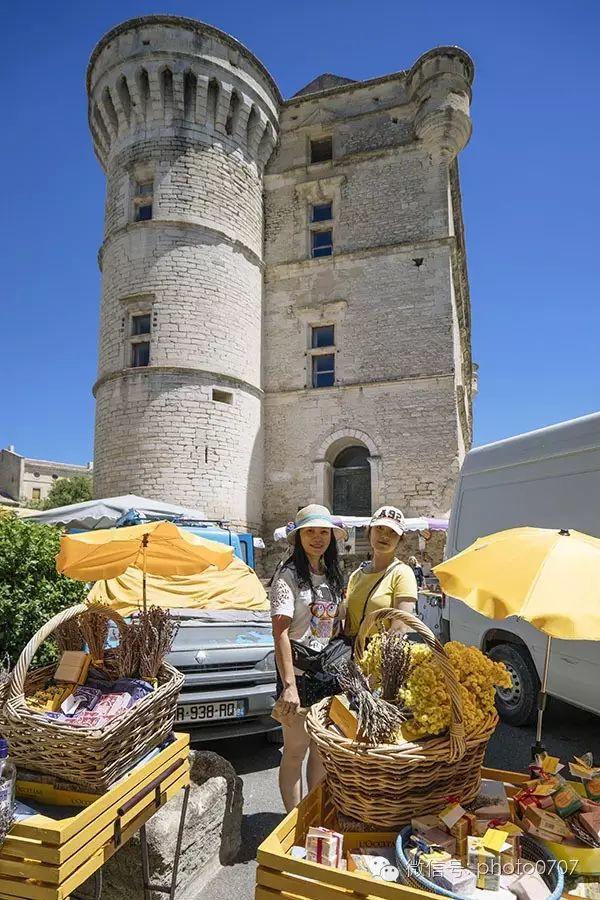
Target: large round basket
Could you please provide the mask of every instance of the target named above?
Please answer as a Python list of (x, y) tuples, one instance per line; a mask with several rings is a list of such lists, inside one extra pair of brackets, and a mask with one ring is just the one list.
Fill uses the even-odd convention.
[(399, 610), (387, 609), (373, 612), (365, 618), (356, 640), (355, 657), (360, 659), (368, 636), (373, 630), (398, 620), (420, 635), (433, 651), (441, 666), (451, 706), (451, 722), (447, 733), (435, 738), (396, 745), (369, 746), (345, 737), (331, 727), (328, 714), (330, 698), (312, 706), (307, 717), (307, 728), (320, 754), (326, 773), (327, 784), (335, 805), (340, 812), (358, 821), (378, 826), (383, 830), (396, 829), (410, 822), (412, 816), (438, 811), (452, 796), (467, 804), (477, 796), (481, 779), (480, 772), (487, 744), (498, 722), (497, 714), (488, 715), (479, 729), (465, 737), (459, 688), (456, 676), (443, 647), (430, 630), (417, 617)]
[[(563, 893), (564, 887), (564, 880), (563, 869), (559, 864), (557, 859), (545, 848), (528, 836), (522, 836), (520, 841), (521, 851), (521, 858), (525, 861), (522, 869), (523, 873), (530, 871), (535, 871), (539, 873), (548, 887), (548, 895), (546, 900), (559, 900)], [(410, 863), (406, 852), (412, 832), (412, 828), (406, 827), (398, 836), (396, 844), (396, 857), (401, 883), (414, 888), (458, 900), (463, 900), (463, 896), (446, 890), (440, 887), (422, 875), (416, 867)]]
[[(29, 667), (38, 649), (57, 627), (67, 621), (92, 611), (101, 613), (116, 624), (121, 634), (127, 625), (120, 615), (104, 606), (80, 604), (58, 614), (42, 627), (25, 647), (0, 697), (0, 733), (9, 741), (11, 758), (22, 768), (45, 773), (74, 784), (85, 786), (92, 792), (103, 792), (149, 752), (163, 742), (172, 731), (178, 695), (185, 677), (176, 669), (164, 662), (159, 672), (156, 689), (106, 725), (101, 731), (54, 722), (43, 714), (28, 707), (26, 698), (48, 682), (57, 667), (49, 666), (29, 672)], [(105, 655), (110, 659), (110, 651)]]

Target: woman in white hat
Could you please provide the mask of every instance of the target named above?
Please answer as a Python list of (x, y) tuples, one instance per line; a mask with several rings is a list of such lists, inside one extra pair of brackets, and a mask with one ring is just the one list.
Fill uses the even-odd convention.
[[(417, 585), (415, 575), (411, 568), (396, 558), (399, 545), (405, 530), (403, 512), (392, 506), (383, 506), (375, 512), (370, 522), (367, 534), (372, 551), (372, 559), (362, 565), (351, 574), (347, 588), (345, 634), (355, 637), (366, 615), (376, 610), (390, 607), (414, 613), (417, 596)], [(391, 627), (397, 631), (402, 632), (406, 630), (401, 624)]]
[(343, 581), (338, 559), (336, 539), (347, 539), (347, 532), (335, 525), (328, 510), (324, 506), (310, 505), (298, 511), (294, 522), (288, 526), (287, 540), (294, 550), (273, 577), (270, 592), (270, 600), (278, 675), (278, 707), (283, 723), (284, 746), (279, 776), (281, 794), (287, 812), (299, 804), (302, 796), (302, 765), (308, 751), (307, 774), (308, 790), (312, 789), (324, 775), (319, 757), (304, 727), (304, 717), (298, 714), (299, 709), (321, 698), (314, 695), (315, 683), (294, 664), (292, 642), (321, 652), (341, 631), (342, 623), (340, 616), (343, 596)]

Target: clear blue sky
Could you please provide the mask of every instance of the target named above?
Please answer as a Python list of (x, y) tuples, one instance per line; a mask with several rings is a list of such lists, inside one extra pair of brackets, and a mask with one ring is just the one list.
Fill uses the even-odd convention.
[(93, 405), (90, 389), (95, 376), (99, 290), (96, 254), (101, 241), (104, 179), (93, 153), (86, 123), (85, 70), (92, 47), (110, 27), (132, 16), (165, 12), (199, 18), (233, 34), (260, 56), (287, 97), (324, 70), (361, 80), (409, 67), (420, 54), (438, 44), (459, 44), (473, 56), (476, 66), (473, 139), (460, 159), (473, 313), (473, 353), (480, 366), (480, 393), (475, 402), (475, 434), (478, 445), (599, 409), (598, 349), (600, 310), (598, 284), (600, 184), (598, 161), (600, 134), (598, 58), (600, 6), (596, 0), (505, 0), (487, 3), (473, 0), (410, 2), (397, 0), (296, 2), (285, 0), (144, 0), (37, 0), (4, 6), (0, 81), (3, 133), (0, 151), (4, 208), (0, 283), (0, 447), (12, 443), (25, 455), (77, 462), (92, 459)]

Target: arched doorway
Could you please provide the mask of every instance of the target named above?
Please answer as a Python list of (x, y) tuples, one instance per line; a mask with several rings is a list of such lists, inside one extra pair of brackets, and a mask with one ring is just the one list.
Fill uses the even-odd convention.
[(335, 515), (371, 516), (371, 468), (369, 460), (369, 450), (364, 446), (350, 446), (338, 453), (333, 463), (333, 495), (332, 510)]

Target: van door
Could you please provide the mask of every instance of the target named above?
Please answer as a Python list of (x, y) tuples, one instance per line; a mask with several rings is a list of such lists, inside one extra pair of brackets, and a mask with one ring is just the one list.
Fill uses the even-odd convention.
[(570, 641), (554, 639), (552, 643), (548, 685), (549, 693), (575, 705), (600, 715), (600, 693), (597, 688), (600, 670), (600, 642), (586, 641)]

